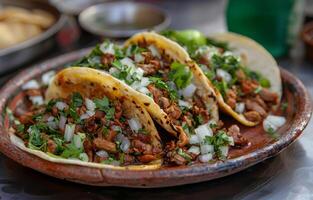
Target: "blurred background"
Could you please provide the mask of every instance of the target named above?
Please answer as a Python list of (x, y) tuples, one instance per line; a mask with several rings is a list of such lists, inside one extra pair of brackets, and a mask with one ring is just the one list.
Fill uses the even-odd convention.
[[(121, 41), (138, 31), (149, 30), (161, 31), (168, 28), (173, 29), (197, 29), (208, 35), (218, 32), (230, 31), (242, 34), (254, 39), (263, 45), (277, 60), (279, 65), (297, 76), (306, 86), (312, 96), (313, 94), (313, 0), (192, 0), (142, 0), (134, 1), (78, 0), (0, 0), (0, 84), (2, 85), (19, 71), (46, 60), (73, 51), (92, 46), (105, 39)], [(209, 182), (167, 189), (151, 190), (141, 190), (114, 188), (106, 189), (78, 185), (47, 177), (19, 165), (0, 154), (0, 199), (111, 199), (116, 198), (123, 199), (127, 197), (135, 199), (144, 199), (145, 195), (151, 195), (151, 199), (172, 198), (185, 199), (210, 197), (212, 199), (313, 199), (313, 145), (313, 124), (311, 120), (302, 137), (285, 151), (275, 157), (234, 175)]]

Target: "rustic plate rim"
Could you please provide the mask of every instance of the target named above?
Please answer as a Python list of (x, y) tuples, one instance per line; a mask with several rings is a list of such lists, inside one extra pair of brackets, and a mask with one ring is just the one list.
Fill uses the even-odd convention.
[[(155, 170), (137, 171), (128, 170), (124, 171), (112, 169), (99, 170), (101, 174), (104, 183), (92, 183), (77, 179), (70, 179), (70, 181), (78, 182), (91, 185), (135, 187), (165, 187), (200, 182), (214, 179), (229, 175), (240, 171), (276, 155), (292, 143), (299, 137), (311, 118), (312, 110), (312, 105), (310, 96), (307, 90), (301, 81), (292, 74), (284, 69), (280, 68), (283, 79), (291, 80), (292, 84), (300, 94), (299, 98), (300, 102), (297, 102), (298, 110), (290, 127), (286, 130), (286, 134), (277, 141), (262, 148), (236, 158), (212, 164), (198, 164), (190, 166), (181, 167), (165, 168)], [(62, 55), (56, 57), (34, 65), (24, 70), (16, 75), (1, 88), (0, 93), (0, 112), (3, 113), (8, 99), (24, 82), (47, 71), (70, 62), (81, 57), (91, 50), (91, 48), (87, 48)], [(3, 127), (4, 118), (2, 114), (0, 117), (0, 135), (8, 134)], [(116, 180), (112, 183), (108, 183), (104, 181), (107, 179)], [(23, 165), (28, 165), (19, 160), (15, 160)], [(156, 180), (155, 184), (150, 180)], [(139, 176), (142, 182), (138, 181)], [(0, 145), (1, 152), (3, 147)], [(168, 182), (164, 180), (172, 180)], [(40, 169), (34, 169), (40, 171)]]

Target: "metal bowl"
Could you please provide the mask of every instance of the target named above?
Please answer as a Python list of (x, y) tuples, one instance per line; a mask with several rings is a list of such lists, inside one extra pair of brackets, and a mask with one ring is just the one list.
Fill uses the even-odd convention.
[(97, 35), (115, 38), (121, 38), (128, 37), (138, 32), (150, 30), (160, 31), (168, 27), (170, 23), (170, 19), (169, 15), (162, 10), (157, 7), (148, 4), (129, 2), (105, 2), (107, 3), (98, 4), (90, 7), (84, 10), (79, 16), (79, 21), (82, 27), (87, 31)]
[(0, 74), (15, 69), (24, 63), (36, 57), (50, 49), (54, 45), (55, 41), (55, 36), (58, 31), (62, 28), (65, 23), (65, 17), (61, 15), (61, 14), (56, 8), (51, 5), (45, 0), (1, 0), (2, 6), (14, 6), (31, 9), (36, 8), (44, 10), (50, 13), (54, 16), (56, 20), (54, 24), (47, 30), (41, 34), (37, 36), (20, 43), (4, 49), (0, 49)]

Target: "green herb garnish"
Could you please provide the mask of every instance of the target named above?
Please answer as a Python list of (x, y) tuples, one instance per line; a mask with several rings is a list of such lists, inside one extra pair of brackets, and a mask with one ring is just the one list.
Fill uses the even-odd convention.
[(193, 75), (189, 68), (185, 65), (177, 62), (173, 62), (170, 67), (171, 69), (169, 76), (170, 80), (172, 80), (176, 85), (179, 89), (182, 89), (186, 87), (190, 84), (193, 77)]

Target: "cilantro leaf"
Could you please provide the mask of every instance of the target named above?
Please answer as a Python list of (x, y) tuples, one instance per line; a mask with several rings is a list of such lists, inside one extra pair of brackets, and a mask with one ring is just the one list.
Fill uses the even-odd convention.
[(94, 99), (94, 104), (95, 102), (96, 108), (97, 108), (102, 111), (106, 111), (107, 107), (108, 109), (109, 103), (110, 103), (108, 98), (106, 97), (101, 98), (103, 99)]
[(166, 90), (169, 94), (171, 99), (174, 100), (176, 100), (178, 98), (178, 94), (177, 91), (174, 90), (170, 88), (168, 84), (161, 80), (163, 79), (156, 77), (150, 77), (149, 79), (153, 84), (154, 82), (155, 87), (157, 87), (157, 88)]
[(189, 68), (185, 65), (177, 62), (173, 62), (170, 67), (171, 69), (169, 76), (170, 80), (172, 80), (176, 85), (179, 89), (185, 88), (186, 87), (190, 84), (193, 77), (193, 75)]

